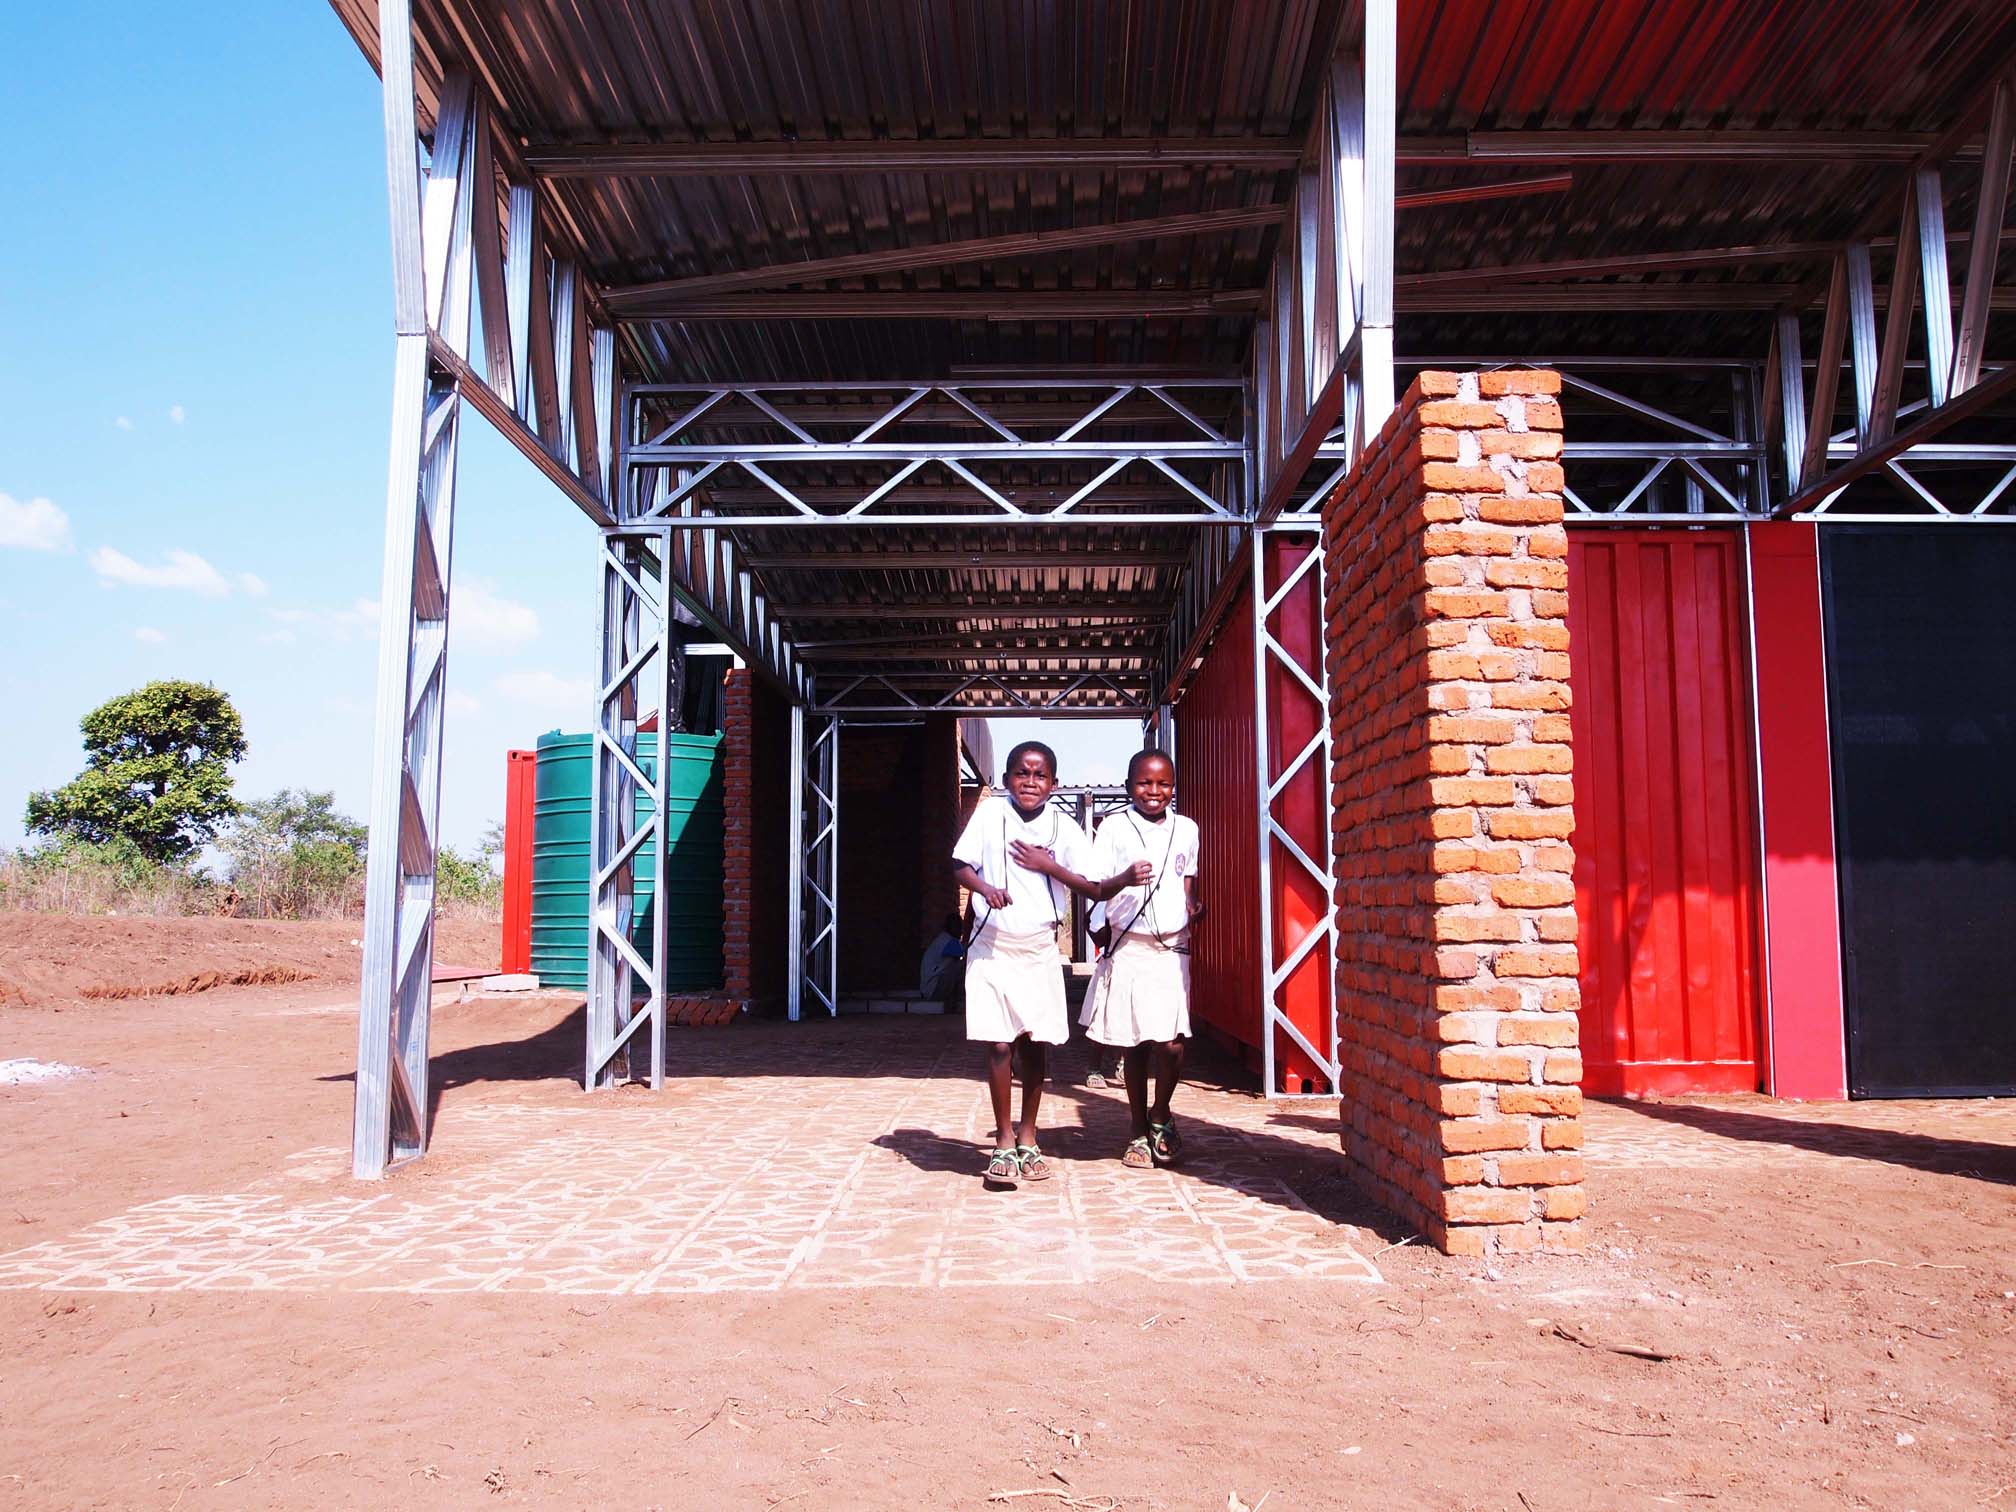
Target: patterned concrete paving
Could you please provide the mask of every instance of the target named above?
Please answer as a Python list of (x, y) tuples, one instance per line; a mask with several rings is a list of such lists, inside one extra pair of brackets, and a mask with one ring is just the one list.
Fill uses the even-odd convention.
[(349, 1180), (346, 1147), (313, 1147), (241, 1192), (163, 1196), (65, 1237), (0, 1255), (0, 1289), (528, 1291), (601, 1294), (813, 1287), (1087, 1285), (1119, 1277), (1224, 1284), (1295, 1278), (1376, 1284), (1370, 1235), (1317, 1213), (1299, 1193), (1335, 1182), (1336, 1142), (1307, 1104), (1285, 1109), (1226, 1092), (1186, 1088), (1188, 1158), (1182, 1171), (1133, 1172), (1117, 1163), (1127, 1124), (1119, 1092), (1061, 1088), (1046, 1099), (1045, 1121), (1057, 1176), (1014, 1192), (988, 1192), (976, 1176), (991, 1124), (969, 1047), (942, 1034), (820, 1034), (751, 1051), (750, 1037), (732, 1032), (679, 1038), (680, 1085), (664, 1098), (633, 1090), (591, 1098), (547, 1086), (527, 1098), (481, 1088), (440, 1115), (428, 1168), (370, 1186)]

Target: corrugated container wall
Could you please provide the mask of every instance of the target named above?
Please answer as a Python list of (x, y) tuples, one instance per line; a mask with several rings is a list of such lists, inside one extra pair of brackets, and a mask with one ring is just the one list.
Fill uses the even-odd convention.
[(1257, 1064), (1261, 983), (1257, 943), (1259, 931), (1252, 604), (1249, 590), (1241, 592), (1177, 708), (1176, 752), (1180, 767), (1177, 807), (1200, 826), (1199, 894), (1208, 906), (1192, 933), (1193, 1010), (1205, 1024), (1248, 1048)]
[(1587, 1090), (1601, 1095), (1753, 1090), (1757, 1085), (1758, 1010), (1755, 813), (1746, 648), (1740, 613), (1741, 544), (1731, 532), (1606, 530), (1570, 533), (1570, 625), (1576, 793), (1575, 876), (1581, 947), (1582, 1041)]

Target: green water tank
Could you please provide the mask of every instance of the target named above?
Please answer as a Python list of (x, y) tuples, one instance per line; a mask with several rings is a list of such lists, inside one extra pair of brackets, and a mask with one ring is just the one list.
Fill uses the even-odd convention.
[[(639, 886), (630, 939), (646, 960), (651, 956), (653, 915), (662, 892), (667, 908), (667, 988), (674, 992), (717, 990), (722, 984), (723, 810), (722, 735), (671, 735), (664, 741), (668, 759), (668, 874), (663, 889), (658, 886), (648, 845), (635, 859)], [(593, 736), (555, 731), (537, 741), (531, 925), (531, 967), (545, 985), (584, 990), (587, 979)], [(638, 736), (639, 764), (655, 778), (659, 744), (656, 733)], [(635, 811), (640, 824), (651, 816), (650, 793), (640, 790)]]

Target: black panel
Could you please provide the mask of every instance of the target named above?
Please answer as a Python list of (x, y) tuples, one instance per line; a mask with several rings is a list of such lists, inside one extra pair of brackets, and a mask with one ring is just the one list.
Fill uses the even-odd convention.
[(2016, 725), (2016, 529), (1993, 526), (1822, 526), (1828, 670), (1845, 955), (1850, 1088), (1857, 1097), (2016, 1091)]

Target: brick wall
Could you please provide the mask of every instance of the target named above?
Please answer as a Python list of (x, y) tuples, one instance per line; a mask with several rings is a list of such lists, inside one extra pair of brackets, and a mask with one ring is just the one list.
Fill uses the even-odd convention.
[(1550, 372), (1426, 373), (1416, 380), (1356, 471), (1323, 508), (1327, 579), (1325, 631), (1333, 742), (1332, 831), (1337, 870), (1337, 995), (1344, 1149), (1359, 1182), (1452, 1254), (1580, 1247), (1583, 1211), (1573, 863), (1566, 583), (1558, 377)]

